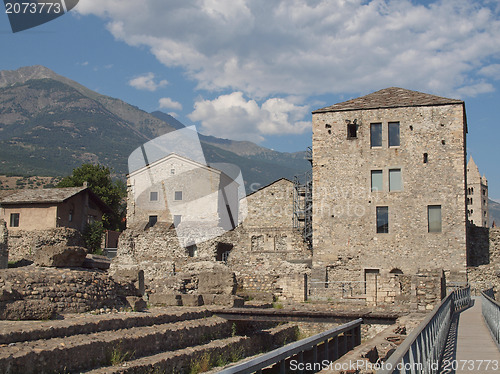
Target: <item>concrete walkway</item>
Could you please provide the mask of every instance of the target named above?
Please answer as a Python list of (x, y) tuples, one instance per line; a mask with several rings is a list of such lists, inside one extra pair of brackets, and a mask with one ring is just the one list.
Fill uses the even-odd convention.
[(474, 305), (458, 315), (458, 326), (455, 362), (449, 362), (450, 367), (453, 364), (456, 368), (455, 373), (487, 373), (500, 372), (500, 352), (490, 333), (490, 332), (482, 316), (481, 301), (481, 297), (473, 297)]

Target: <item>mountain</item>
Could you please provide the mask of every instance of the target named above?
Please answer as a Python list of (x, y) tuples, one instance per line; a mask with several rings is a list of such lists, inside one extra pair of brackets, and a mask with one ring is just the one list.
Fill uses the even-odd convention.
[(500, 203), (497, 202), (490, 199), (489, 199), (488, 203), (490, 221), (489, 223), (491, 228), (493, 221), (495, 221), (496, 226), (500, 226)]
[[(171, 116), (161, 112), (148, 113), (123, 101), (97, 93), (42, 66), (22, 67), (15, 71), (0, 71), (0, 174), (61, 176), (70, 174), (72, 169), (86, 162), (98, 163), (111, 167), (121, 178), (126, 175), (128, 157), (133, 150), (155, 137), (185, 126)], [(294, 153), (280, 153), (249, 142), (240, 142), (208, 136), (200, 136), (206, 160), (210, 162), (226, 162), (238, 165), (248, 186), (253, 183), (265, 185), (281, 177), (292, 178), (295, 174), (303, 172), (310, 167), (302, 152)]]

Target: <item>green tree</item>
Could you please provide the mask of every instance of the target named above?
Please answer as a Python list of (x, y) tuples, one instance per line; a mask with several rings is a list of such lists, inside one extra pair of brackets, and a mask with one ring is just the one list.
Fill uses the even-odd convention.
[(88, 187), (106, 204), (113, 210), (113, 215), (106, 215), (103, 217), (104, 229), (116, 230), (123, 229), (122, 224), (122, 220), (125, 215), (126, 205), (124, 201), (126, 194), (126, 184), (119, 180), (113, 180), (111, 177), (111, 172), (109, 168), (102, 165), (84, 164), (79, 167), (74, 169), (71, 175), (63, 178), (57, 185), (58, 188), (69, 187), (78, 187), (83, 186), (84, 182), (88, 182)]

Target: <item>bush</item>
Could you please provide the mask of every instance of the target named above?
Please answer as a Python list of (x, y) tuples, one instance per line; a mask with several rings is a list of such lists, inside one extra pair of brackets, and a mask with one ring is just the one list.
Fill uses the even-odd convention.
[(104, 229), (102, 221), (96, 221), (89, 224), (88, 223), (83, 232), (83, 237), (85, 244), (86, 248), (94, 254), (102, 254), (101, 244), (102, 246), (102, 238), (104, 233)]

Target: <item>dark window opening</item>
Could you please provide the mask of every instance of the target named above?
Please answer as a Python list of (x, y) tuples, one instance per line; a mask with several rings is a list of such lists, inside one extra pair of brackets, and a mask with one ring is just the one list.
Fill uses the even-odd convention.
[(158, 220), (158, 216), (154, 215), (150, 216), (149, 215), (148, 227), (154, 227)]
[(20, 215), (20, 213), (11, 213), (10, 218), (10, 227), (19, 227)]
[(424, 165), (426, 163), (428, 163), (428, 153), (424, 153), (423, 156), (423, 161)]
[(325, 128), (329, 129), (330, 127), (331, 129), (331, 125), (329, 124), (325, 124)]
[(222, 243), (220, 242), (217, 244), (216, 261), (227, 262), (228, 259), (231, 251), (233, 249), (233, 245), (228, 243)]
[(388, 207), (377, 207), (376, 210), (377, 233), (389, 233), (389, 216)]
[(189, 257), (196, 257), (198, 256), (198, 252), (197, 245), (195, 244), (191, 244), (193, 245), (189, 245), (186, 249), (187, 253)]
[(398, 122), (390, 122), (388, 123), (389, 137), (389, 147), (395, 147), (400, 146), (400, 123)]
[(71, 222), (73, 221), (73, 210), (70, 210), (69, 212), (68, 221)]
[(357, 138), (357, 124), (355, 123), (348, 123), (347, 126), (347, 137), (348, 139), (352, 139)]
[(158, 192), (150, 192), (150, 201), (158, 201)]
[(380, 123), (372, 123), (370, 127), (370, 143), (371, 147), (381, 147), (382, 145), (382, 124)]
[(486, 189), (483, 189), (482, 192), (483, 192), (483, 196), (486, 196)]
[(404, 274), (403, 271), (398, 268), (395, 268), (391, 270), (390, 273), (391, 274), (402, 275)]
[(445, 145), (446, 144), (445, 140), (443, 140), (441, 141), (442, 145)]
[(183, 195), (182, 191), (175, 191), (175, 193), (174, 200), (179, 201), (181, 201), (183, 199)]

